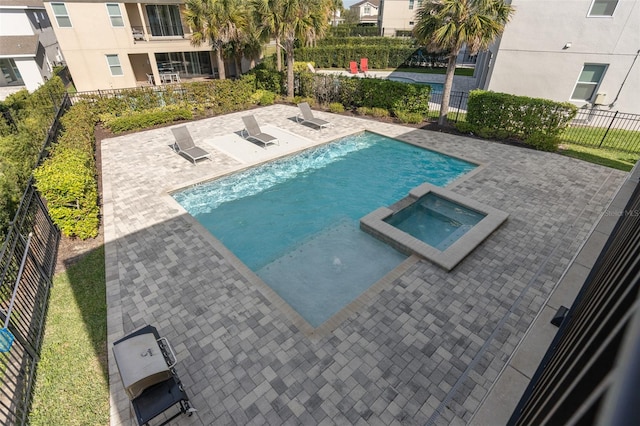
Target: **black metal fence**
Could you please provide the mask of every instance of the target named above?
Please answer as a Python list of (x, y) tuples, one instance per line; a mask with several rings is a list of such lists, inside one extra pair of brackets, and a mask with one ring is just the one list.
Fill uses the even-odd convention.
[[(26, 424), (31, 403), (36, 367), (39, 360), (50, 290), (55, 268), (60, 232), (53, 223), (48, 213), (44, 202), (33, 185), (33, 179), (30, 179), (0, 252), (0, 321), (3, 326), (10, 312), (7, 328), (16, 339), (8, 352), (0, 352), (0, 424)], [(57, 139), (60, 127), (59, 119), (70, 106), (69, 98), (65, 97), (57, 112), (55, 119), (48, 133), (40, 157), (40, 162), (44, 159), (51, 143)], [(9, 313), (9, 304), (15, 292), (15, 300)]]
[(569, 128), (562, 135), (563, 140), (581, 145), (636, 153), (640, 152), (640, 115), (613, 111), (593, 109), (580, 109), (577, 115), (572, 121)]

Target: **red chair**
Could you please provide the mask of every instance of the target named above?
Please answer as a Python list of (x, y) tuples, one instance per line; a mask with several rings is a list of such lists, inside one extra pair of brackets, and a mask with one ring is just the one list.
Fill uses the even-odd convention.
[(360, 65), (360, 71), (364, 73), (366, 73), (368, 70), (368, 59), (366, 58), (361, 58)]
[(356, 61), (351, 61), (350, 64), (350, 73), (353, 74), (357, 74), (358, 72), (358, 66)]

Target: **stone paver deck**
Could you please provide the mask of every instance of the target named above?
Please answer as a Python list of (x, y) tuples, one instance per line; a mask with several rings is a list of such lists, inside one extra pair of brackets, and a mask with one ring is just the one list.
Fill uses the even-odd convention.
[[(238, 138), (243, 112), (187, 123), (195, 142), (212, 153), (212, 160), (193, 165), (168, 148), (173, 141), (169, 127), (103, 140), (102, 147), (109, 345), (128, 332), (150, 323), (172, 342), (179, 361), (176, 368), (198, 413), (190, 417), (182, 416), (175, 421), (180, 425), (273, 424), (468, 424), (508, 360), (626, 175), (619, 171), (547, 153), (379, 122), (315, 112), (334, 126), (321, 132), (295, 123), (296, 107), (278, 105), (250, 111), (264, 127), (278, 133), (287, 142), (263, 149)], [(169, 191), (248, 167), (254, 163), (365, 129), (482, 163), (478, 170), (448, 186), (450, 190), (508, 213), (510, 219), (449, 273), (430, 263), (413, 256), (320, 330), (314, 332), (169, 196)], [(134, 425), (130, 406), (110, 351), (111, 425)], [(285, 135), (301, 135), (298, 141)]]

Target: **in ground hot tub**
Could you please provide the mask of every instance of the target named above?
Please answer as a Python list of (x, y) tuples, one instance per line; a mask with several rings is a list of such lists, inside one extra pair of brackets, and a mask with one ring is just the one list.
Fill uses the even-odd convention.
[(376, 210), (359, 220), (361, 229), (395, 248), (406, 255), (416, 254), (437, 264), (447, 270), (451, 270), (507, 219), (508, 214), (448, 190), (425, 183), (412, 190), (407, 198), (396, 204), (394, 209), (384, 207)]

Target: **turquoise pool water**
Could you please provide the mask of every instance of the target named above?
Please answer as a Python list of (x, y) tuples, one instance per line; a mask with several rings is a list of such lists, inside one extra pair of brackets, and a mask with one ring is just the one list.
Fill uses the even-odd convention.
[(409, 190), (426, 181), (439, 186), (444, 186), (474, 168), (474, 164), (375, 134), (365, 132), (280, 160), (182, 191), (173, 195), (176, 200), (315, 328), (349, 303), (407, 257), (359, 230), (359, 218), (381, 206), (386, 206), (406, 196)]
[(486, 215), (458, 204), (432, 193), (429, 193), (413, 204), (385, 220), (386, 222), (441, 251), (445, 250), (475, 225), (483, 219)]

